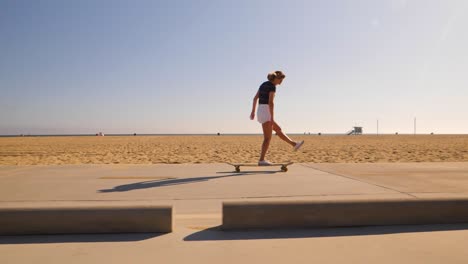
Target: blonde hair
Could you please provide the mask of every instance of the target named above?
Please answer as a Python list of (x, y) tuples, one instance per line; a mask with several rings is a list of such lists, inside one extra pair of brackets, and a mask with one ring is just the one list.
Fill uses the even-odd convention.
[(281, 71), (273, 71), (275, 72), (270, 72), (267, 77), (269, 81), (274, 81), (276, 79), (283, 79), (287, 76)]

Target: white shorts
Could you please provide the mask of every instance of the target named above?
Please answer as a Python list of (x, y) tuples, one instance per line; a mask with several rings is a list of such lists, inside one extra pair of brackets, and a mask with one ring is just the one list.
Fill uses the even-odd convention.
[(257, 118), (258, 122), (262, 124), (266, 122), (271, 121), (271, 116), (269, 106), (268, 104), (260, 104), (258, 105), (257, 114)]

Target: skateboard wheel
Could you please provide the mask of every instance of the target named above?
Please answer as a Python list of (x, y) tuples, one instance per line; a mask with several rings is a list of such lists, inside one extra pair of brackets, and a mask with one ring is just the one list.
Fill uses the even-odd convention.
[(240, 167), (236, 167), (235, 170), (236, 172), (240, 172)]
[(288, 168), (284, 166), (282, 166), (281, 169), (283, 172), (287, 172), (288, 170)]

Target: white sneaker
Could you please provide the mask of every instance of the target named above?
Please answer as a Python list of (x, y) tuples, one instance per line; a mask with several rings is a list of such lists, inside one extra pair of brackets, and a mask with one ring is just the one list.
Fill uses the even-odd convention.
[(259, 161), (258, 164), (260, 166), (268, 166), (272, 165), (272, 163), (266, 160), (261, 160), (263, 161)]
[(304, 144), (304, 140), (300, 142), (296, 142), (296, 144), (294, 148), (294, 151), (296, 151)]

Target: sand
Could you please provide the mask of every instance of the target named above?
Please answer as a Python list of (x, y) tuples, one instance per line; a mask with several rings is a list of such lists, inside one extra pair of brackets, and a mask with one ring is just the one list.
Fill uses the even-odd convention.
[[(76, 164), (116, 164), (199, 163), (246, 162), (257, 162), (263, 137), (259, 135), (243, 136), (223, 136), (150, 136), (60, 137), (26, 137), (0, 138), (0, 165), (43, 165)], [(342, 163), (406, 162), (441, 162), (468, 161), (468, 135), (391, 135), (377, 136), (373, 135), (351, 136), (319, 136), (293, 135), (292, 139), (307, 141), (298, 152), (293, 152), (291, 147), (275, 135), (266, 158), (273, 162), (284, 162), (288, 161), (301, 162)]]

